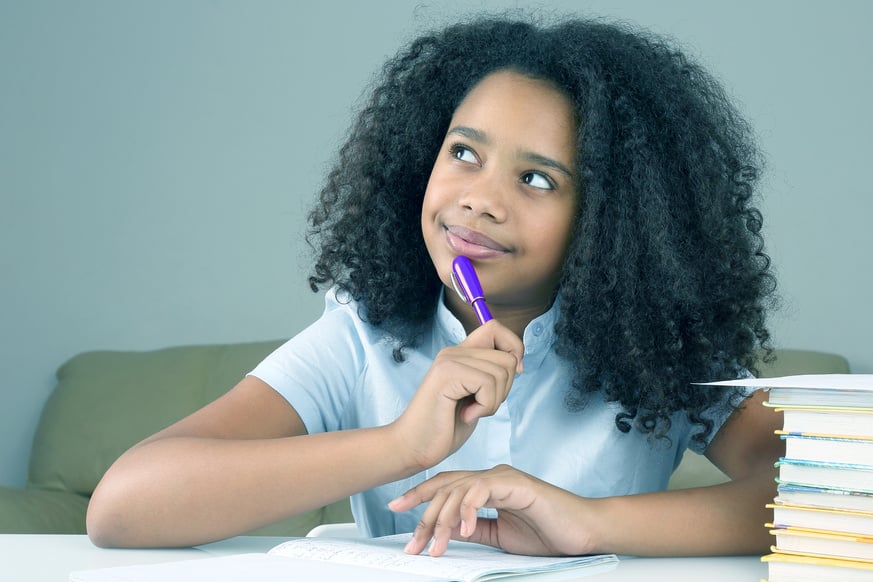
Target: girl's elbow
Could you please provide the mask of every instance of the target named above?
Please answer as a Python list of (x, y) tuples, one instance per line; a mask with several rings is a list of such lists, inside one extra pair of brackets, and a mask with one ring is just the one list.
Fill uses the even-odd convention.
[(93, 544), (102, 548), (135, 547), (142, 545), (137, 543), (131, 508), (131, 501), (122, 493), (126, 488), (111, 481), (107, 482), (104, 477), (95, 490), (91, 498), (87, 509), (85, 522), (87, 535)]
[(117, 531), (114, 531), (111, 520), (106, 520), (99, 513), (89, 509), (86, 518), (86, 531), (89, 538), (94, 545), (101, 548), (113, 548), (125, 546), (120, 542), (120, 538)]
[(124, 545), (121, 539), (119, 524), (119, 520), (112, 517), (116, 512), (108, 508), (101, 494), (95, 491), (89, 503), (86, 514), (86, 531), (89, 538), (94, 545), (103, 548), (119, 547)]

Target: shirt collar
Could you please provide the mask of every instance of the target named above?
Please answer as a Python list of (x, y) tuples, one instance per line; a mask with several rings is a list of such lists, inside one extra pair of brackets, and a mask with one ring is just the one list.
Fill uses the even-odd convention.
[[(560, 295), (558, 295), (549, 309), (544, 313), (531, 321), (526, 327), (522, 338), (525, 347), (524, 364), (527, 371), (531, 366), (538, 367), (554, 344), (556, 339), (555, 326), (560, 314)], [(435, 318), (434, 335), (435, 345), (440, 347), (459, 343), (466, 338), (466, 333), (461, 322), (449, 311), (444, 302), (445, 288), (442, 288), (438, 297)]]

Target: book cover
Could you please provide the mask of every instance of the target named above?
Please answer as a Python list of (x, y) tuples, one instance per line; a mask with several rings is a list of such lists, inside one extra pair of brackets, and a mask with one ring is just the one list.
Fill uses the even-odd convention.
[(762, 561), (768, 563), (768, 574), (771, 581), (789, 580), (793, 582), (870, 582), (873, 577), (873, 564), (859, 561), (828, 558), (823, 558), (783, 553), (771, 553), (762, 557)]
[(825, 391), (873, 391), (873, 374), (811, 374), (807, 375), (797, 375), (767, 378), (743, 378), (705, 383), (699, 383), (700, 385), (723, 386), (743, 386), (757, 388), (808, 388)]
[[(854, 409), (826, 409), (810, 407), (776, 407), (783, 412), (783, 431), (793, 433), (842, 438), (873, 438), (873, 411)], [(771, 406), (768, 401), (765, 406)]]
[(772, 528), (769, 533), (775, 537), (775, 545), (771, 548), (773, 552), (799, 554), (817, 557), (827, 557), (843, 559), (851, 559), (873, 563), (873, 536), (863, 536), (823, 532), (792, 527), (782, 528), (774, 528), (773, 524), (766, 524)]
[(785, 443), (786, 447), (785, 458), (794, 460), (815, 461), (866, 465), (873, 466), (873, 438), (826, 437), (801, 433), (791, 433), (783, 430), (775, 431)]
[(819, 487), (842, 488), (867, 493), (873, 493), (873, 466), (847, 463), (808, 461), (783, 458), (776, 464), (779, 469), (778, 483), (791, 483)]
[(775, 503), (785, 505), (798, 505), (850, 511), (873, 512), (873, 494), (860, 492), (842, 488), (826, 488), (806, 486), (786, 483), (780, 483), (777, 489), (777, 495), (774, 500)]
[(779, 504), (773, 503), (765, 506), (773, 511), (773, 523), (776, 528), (783, 528), (792, 527), (834, 533), (851, 534), (863, 536), (873, 536), (873, 512), (837, 510), (818, 507)]
[(873, 383), (869, 388), (843, 389), (827, 389), (821, 386), (796, 388), (792, 387), (774, 387), (770, 389), (768, 397), (769, 402), (776, 407), (785, 405), (848, 408), (856, 408), (873, 410)]
[(806, 461), (820, 461), (838, 463), (848, 463), (873, 466), (873, 438), (824, 436), (791, 432), (780, 430), (775, 432), (785, 443), (785, 458)]

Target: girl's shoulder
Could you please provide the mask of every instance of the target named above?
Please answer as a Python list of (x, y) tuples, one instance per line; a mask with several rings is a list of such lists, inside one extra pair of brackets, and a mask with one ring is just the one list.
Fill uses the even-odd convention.
[(324, 296), (324, 308), (320, 316), (312, 323), (281, 347), (279, 351), (293, 351), (298, 353), (327, 352), (342, 357), (362, 360), (375, 356), (375, 352), (391, 354), (398, 340), (389, 330), (382, 326), (373, 324), (368, 320), (366, 307), (364, 303), (353, 298), (350, 293), (340, 287), (334, 286), (327, 290)]

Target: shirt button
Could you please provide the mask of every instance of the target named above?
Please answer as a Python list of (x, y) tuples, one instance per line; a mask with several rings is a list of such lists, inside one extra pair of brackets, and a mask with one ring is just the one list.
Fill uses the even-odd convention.
[(543, 325), (540, 323), (536, 323), (533, 328), (533, 333), (535, 336), (539, 336), (542, 334), (543, 330)]

